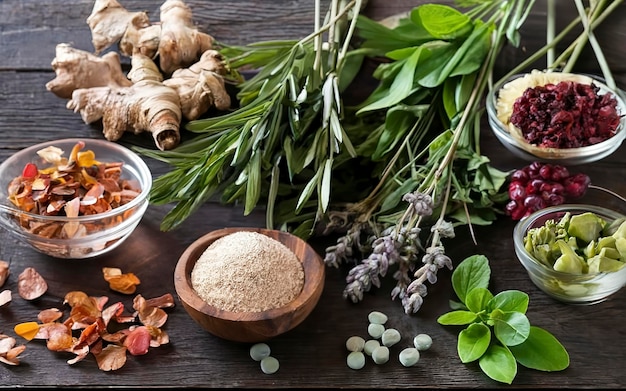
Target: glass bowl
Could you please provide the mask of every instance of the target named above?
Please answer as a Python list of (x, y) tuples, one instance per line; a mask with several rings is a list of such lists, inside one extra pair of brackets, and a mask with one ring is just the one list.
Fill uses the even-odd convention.
[(616, 271), (580, 274), (558, 271), (533, 257), (526, 249), (524, 245), (524, 238), (530, 229), (543, 226), (547, 220), (559, 221), (568, 211), (572, 216), (590, 212), (600, 217), (609, 223), (616, 220), (626, 218), (623, 214), (611, 209), (589, 204), (564, 204), (548, 207), (537, 211), (518, 222), (513, 231), (514, 246), (515, 252), (520, 262), (527, 271), (530, 278), (537, 287), (552, 297), (566, 303), (573, 304), (595, 304), (603, 301), (626, 285), (626, 266)]
[[(119, 246), (133, 231), (139, 223), (149, 203), (148, 197), (152, 184), (151, 172), (143, 160), (132, 151), (114, 142), (100, 139), (75, 139), (71, 138), (49, 141), (25, 148), (16, 153), (0, 164), (0, 225), (9, 231), (19, 239), (41, 253), (57, 258), (78, 259), (94, 257), (107, 252)], [(63, 151), (62, 157), (69, 158), (73, 149), (80, 141), (85, 144), (80, 152), (93, 151), (97, 161), (104, 163), (122, 163), (119, 179), (132, 186), (130, 191), (115, 192), (116, 201), (109, 204), (113, 207), (106, 211), (103, 206), (95, 212), (95, 206), (91, 209), (93, 214), (85, 214), (81, 211), (76, 217), (69, 217), (63, 213), (59, 215), (46, 215), (24, 211), (15, 205), (10, 199), (9, 188), (14, 179), (21, 176), (27, 164), (34, 163), (40, 171), (54, 165), (40, 157), (37, 152), (49, 147), (56, 147)], [(140, 189), (138, 193), (131, 189)]]
[[(486, 99), (486, 109), (488, 117), (488, 122), (494, 134), (503, 145), (516, 156), (529, 161), (538, 161), (566, 165), (575, 165), (588, 163), (600, 160), (608, 156), (618, 149), (626, 136), (626, 105), (622, 91), (610, 89), (601, 78), (594, 76), (571, 74), (564, 74), (556, 72), (544, 73), (534, 71), (530, 73), (513, 75), (496, 85), (488, 93)], [(511, 100), (511, 95), (520, 96), (524, 91), (511, 88), (509, 82), (519, 82), (533, 78), (530, 82), (533, 86), (538, 85), (544, 85), (550, 82), (547, 75), (551, 77), (556, 74), (557, 80), (564, 80), (570, 78), (579, 78), (579, 82), (592, 83), (599, 87), (599, 94), (605, 94), (610, 91), (617, 100), (617, 109), (621, 117), (620, 123), (615, 134), (611, 137), (601, 142), (588, 146), (572, 148), (544, 148), (528, 143), (521, 135), (511, 131), (508, 124), (502, 121), (511, 116), (512, 106), (499, 101), (500, 92), (505, 91), (509, 94), (507, 102)], [(539, 78), (536, 74), (542, 74)]]

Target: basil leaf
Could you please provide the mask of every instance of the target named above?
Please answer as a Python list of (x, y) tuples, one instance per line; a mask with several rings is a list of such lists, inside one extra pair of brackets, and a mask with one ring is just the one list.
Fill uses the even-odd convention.
[(440, 316), (437, 320), (439, 324), (446, 325), (465, 325), (469, 324), (473, 322), (477, 319), (477, 315), (473, 312), (462, 310), (454, 310), (456, 311), (451, 311)]
[(467, 295), (473, 288), (488, 288), (491, 272), (488, 260), (484, 255), (472, 255), (461, 262), (454, 270), (451, 276), (453, 288), (458, 298), (464, 303)]
[(490, 304), (490, 309), (494, 309), (496, 308), (506, 312), (509, 311), (516, 311), (524, 314), (527, 310), (529, 302), (529, 296), (524, 292), (517, 290), (507, 290), (499, 293), (494, 296)]
[(522, 365), (528, 368), (544, 371), (558, 371), (563, 370), (569, 366), (569, 356), (566, 350), (560, 342), (549, 332), (537, 326), (531, 326), (528, 338), (521, 344), (515, 346), (511, 346), (510, 349), (518, 362)]
[(517, 373), (517, 364), (515, 358), (509, 349), (497, 344), (492, 344), (485, 353), (479, 360), (479, 366), (484, 373), (492, 379), (501, 382), (508, 384), (511, 384)]
[(494, 328), (495, 337), (505, 345), (510, 346), (519, 345), (527, 339), (530, 333), (530, 323), (526, 315), (519, 312), (503, 312), (496, 321), (495, 319)]
[(476, 313), (480, 312), (487, 308), (488, 304), (492, 299), (493, 295), (487, 288), (478, 287), (473, 289), (467, 294), (466, 298), (465, 303), (469, 310)]
[(490, 344), (491, 338), (491, 332), (488, 326), (481, 323), (475, 323), (462, 330), (459, 334), (457, 345), (457, 349), (459, 357), (463, 363), (466, 363), (474, 361), (480, 358), (487, 350)]

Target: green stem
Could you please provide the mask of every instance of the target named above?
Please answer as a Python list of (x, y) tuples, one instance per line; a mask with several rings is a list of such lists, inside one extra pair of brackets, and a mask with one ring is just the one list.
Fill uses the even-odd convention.
[[(602, 50), (590, 26), (589, 20), (585, 12), (585, 10), (581, 0), (575, 0), (575, 3), (580, 16), (587, 37), (596, 56), (596, 58), (603, 74), (605, 82), (609, 88), (614, 89), (616, 88), (615, 81), (612, 75), (611, 71), (605, 58)], [(599, 5), (601, 8), (602, 4)]]

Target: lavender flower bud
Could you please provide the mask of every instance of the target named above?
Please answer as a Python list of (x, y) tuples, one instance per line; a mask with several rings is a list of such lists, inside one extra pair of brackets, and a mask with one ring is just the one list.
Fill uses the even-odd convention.
[(435, 225), (431, 227), (431, 232), (433, 232), (438, 231), (441, 238), (453, 238), (455, 237), (455, 233), (453, 224), (447, 221), (443, 220), (439, 220)]
[(408, 193), (403, 196), (402, 200), (410, 203), (413, 207), (416, 214), (422, 216), (428, 216), (432, 215), (433, 211), (433, 202), (431, 196), (417, 191), (412, 193)]
[(421, 307), (423, 303), (423, 297), (417, 294), (412, 294), (414, 295), (406, 296), (402, 301), (403, 306), (406, 314), (409, 314), (418, 312)]

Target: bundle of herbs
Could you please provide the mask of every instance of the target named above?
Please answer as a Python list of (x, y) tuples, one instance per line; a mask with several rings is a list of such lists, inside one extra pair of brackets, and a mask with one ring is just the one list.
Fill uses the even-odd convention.
[[(365, 2), (332, 0), (323, 19), (319, 0), (316, 4), (315, 31), (301, 40), (259, 42), (244, 46), (221, 45), (232, 70), (257, 69), (258, 73), (238, 85), (239, 108), (225, 115), (193, 121), (186, 128), (197, 135), (170, 152), (136, 148), (138, 152), (170, 164), (174, 169), (155, 179), (151, 197), (152, 204), (175, 204), (162, 223), (162, 230), (174, 229), (210, 198), (219, 195), (224, 203), (243, 203), (245, 215), (262, 204), (266, 209), (267, 227), (288, 230), (304, 239), (319, 232), (341, 234), (336, 244), (326, 249), (325, 261), (330, 267), (352, 262), (343, 296), (357, 302), (394, 267), (392, 299), (400, 299), (406, 314), (418, 312), (427, 293), (426, 282), (436, 283), (438, 269), (454, 265), (445, 252), (444, 240), (453, 238), (456, 226), (488, 225), (496, 219), (509, 197), (504, 186), (508, 174), (493, 167), (480, 150), (480, 126), (484, 93), (490, 88), (496, 59), (505, 43), (519, 46), (519, 30), (534, 5), (535, 0), (457, 0), (458, 9), (447, 5), (428, 3), (416, 7), (391, 27), (361, 15)], [(552, 64), (556, 70), (579, 52), (577, 47), (594, 38), (590, 30), (616, 7), (604, 0), (585, 10), (575, 0), (581, 16), (543, 48), (510, 73), (516, 72), (550, 51), (576, 23), (583, 23), (585, 30), (579, 39)], [(380, 62), (373, 75), (378, 82), (372, 93), (356, 104), (346, 105), (344, 100), (366, 57)]]

